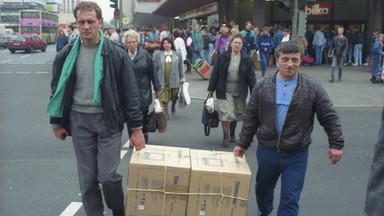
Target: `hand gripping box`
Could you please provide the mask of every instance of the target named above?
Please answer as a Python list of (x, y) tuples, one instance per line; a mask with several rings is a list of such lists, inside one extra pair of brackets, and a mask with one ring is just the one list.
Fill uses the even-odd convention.
[(190, 170), (190, 157), (188, 148), (176, 148), (150, 145), (146, 145), (146, 148), (140, 151), (134, 151), (129, 164), (126, 203), (126, 216), (138, 216), (142, 215), (149, 216), (181, 216), (185, 215), (187, 204), (189, 186)]
[(247, 211), (248, 201), (252, 175), (248, 165), (244, 158), (235, 157), (232, 152), (218, 152), (202, 150), (191, 150), (191, 171), (187, 215), (190, 216), (214, 216), (218, 215), (223, 216), (245, 216)]

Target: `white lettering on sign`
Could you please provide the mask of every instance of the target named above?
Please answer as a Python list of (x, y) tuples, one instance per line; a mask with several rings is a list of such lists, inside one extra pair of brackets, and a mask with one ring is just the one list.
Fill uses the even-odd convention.
[(310, 7), (306, 6), (305, 9), (305, 13), (308, 15), (316, 15), (314, 16), (319, 15), (323, 16), (325, 15), (329, 15), (329, 8), (327, 7), (321, 7), (320, 4), (313, 4), (312, 7)]

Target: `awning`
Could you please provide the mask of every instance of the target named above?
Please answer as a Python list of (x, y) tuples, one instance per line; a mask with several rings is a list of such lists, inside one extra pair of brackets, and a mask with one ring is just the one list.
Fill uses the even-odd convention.
[(174, 18), (169, 18), (157, 15), (145, 13), (135, 13), (132, 23), (135, 26), (151, 26), (163, 23), (163, 22), (168, 20), (172, 20)]
[(196, 8), (201, 7), (210, 3), (215, 2), (218, 0), (167, 0), (161, 4), (153, 13), (155, 15), (160, 15), (166, 17), (171, 17), (173, 18), (180, 15), (181, 14)]

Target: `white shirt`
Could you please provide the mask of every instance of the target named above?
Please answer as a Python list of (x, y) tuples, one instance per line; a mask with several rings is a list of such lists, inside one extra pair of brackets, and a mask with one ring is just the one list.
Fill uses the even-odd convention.
[(288, 35), (283, 37), (281, 42), (286, 42), (290, 41), (290, 36), (288, 33)]
[(174, 40), (175, 50), (180, 51), (180, 52), (182, 56), (183, 61), (186, 60), (187, 53), (186, 48), (186, 46), (184, 40), (180, 37), (179, 37)]
[(109, 38), (109, 39), (113, 41), (118, 42), (120, 41), (119, 34), (118, 36), (117, 32), (113, 32), (113, 34), (112, 32)]

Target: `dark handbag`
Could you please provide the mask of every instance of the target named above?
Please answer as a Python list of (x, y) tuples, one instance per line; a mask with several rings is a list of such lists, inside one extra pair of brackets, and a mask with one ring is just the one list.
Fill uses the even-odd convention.
[(211, 127), (212, 128), (214, 128), (218, 127), (219, 123), (220, 119), (219, 121), (218, 113), (215, 109), (214, 112), (210, 113), (208, 111), (206, 107), (205, 106), (206, 101), (205, 99), (204, 103), (202, 115), (202, 117), (201, 121), (204, 126), (204, 134), (207, 136), (209, 136)]
[(157, 125), (155, 112), (153, 111), (152, 111), (148, 114), (147, 118), (147, 122), (148, 122), (147, 128), (148, 132), (156, 132), (158, 128)]

